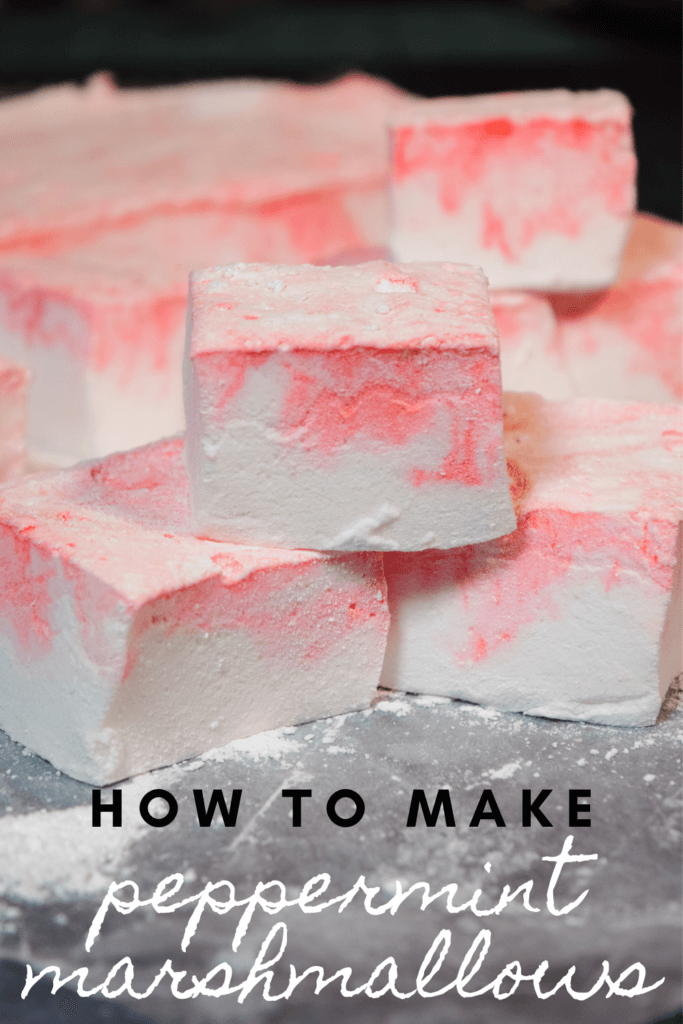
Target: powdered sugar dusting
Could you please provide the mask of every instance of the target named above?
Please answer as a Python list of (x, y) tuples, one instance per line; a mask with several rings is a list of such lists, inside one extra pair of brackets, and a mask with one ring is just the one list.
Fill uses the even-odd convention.
[[(143, 795), (155, 786), (167, 786), (180, 776), (181, 769), (175, 767), (140, 776), (122, 787), (123, 820), (121, 828), (112, 828), (106, 814), (101, 828), (92, 827), (92, 811), (89, 805), (51, 811), (43, 810), (13, 817), (8, 815), (0, 819), (0, 895), (29, 902), (58, 901), (93, 896), (106, 891), (111, 881), (125, 868), (132, 845), (150, 831), (140, 816), (126, 813), (126, 809), (136, 807)], [(103, 791), (101, 801), (106, 805), (112, 801)]]
[(510, 762), (498, 769), (482, 773), (492, 779), (507, 779), (512, 777), (522, 766), (516, 762)]
[(398, 699), (390, 699), (388, 700), (383, 700), (376, 704), (374, 710), (379, 711), (391, 712), (399, 717), (403, 717), (409, 714), (413, 706), (406, 701)]
[(222, 747), (212, 749), (203, 755), (203, 760), (207, 762), (222, 763), (226, 761), (248, 758), (255, 762), (271, 760), (283, 761), (286, 756), (295, 754), (301, 750), (302, 744), (297, 740), (288, 738), (288, 734), (294, 731), (290, 726), (260, 733), (246, 739), (234, 741)]

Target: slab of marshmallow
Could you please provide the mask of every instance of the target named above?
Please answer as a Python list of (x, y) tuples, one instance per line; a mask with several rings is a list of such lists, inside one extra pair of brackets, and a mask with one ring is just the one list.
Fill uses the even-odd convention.
[(26, 414), (27, 405), (28, 371), (24, 366), (0, 358), (0, 482), (22, 474), (25, 463)]
[(572, 93), (566, 89), (415, 101), (393, 116), (393, 223), (391, 248), (397, 260), (455, 260), (483, 267), (492, 288), (568, 291), (603, 288), (616, 279), (634, 205), (636, 164), (630, 127), (631, 109), (624, 95), (608, 90)]
[(586, 400), (546, 404), (538, 396), (505, 394), (505, 441), (519, 525), (516, 532), (505, 538), (451, 552), (395, 553), (384, 556), (392, 621), (381, 685), (405, 691), (447, 695), (500, 709), (557, 718), (625, 726), (654, 724), (665, 692), (681, 670), (681, 451), (683, 424), (680, 408)]
[[(278, 203), (307, 195), (311, 203), (330, 207), (328, 217), (344, 223), (344, 246), (385, 244), (387, 153), (384, 121), (407, 96), (389, 83), (357, 73), (319, 87), (248, 79), (148, 89), (116, 89), (107, 76), (98, 75), (84, 88), (64, 84), (0, 103), (0, 145), (3, 155), (3, 188), (0, 197), (0, 249), (57, 252), (114, 225), (121, 226), (157, 213), (172, 214), (213, 209), (259, 209), (278, 222)], [(332, 254), (337, 250), (320, 248), (319, 226), (304, 205), (296, 225), (289, 225), (310, 248), (306, 259)]]
[(186, 366), (186, 453), (195, 529), (200, 535), (242, 543), (330, 550), (402, 550), (451, 547), (509, 533), (515, 525), (503, 460), (498, 341), (483, 274), (474, 268), (454, 265), (399, 265), (380, 261), (339, 267), (236, 265), (193, 273), (191, 277)]
[(380, 555), (362, 553), (337, 555), (236, 546), (200, 540), (189, 534), (187, 485), (182, 463), (182, 439), (175, 439), (93, 463), (23, 479), (0, 490), (0, 727), (68, 774), (97, 785), (160, 766), (257, 732), (366, 707), (374, 695), (382, 662), (388, 619)]
[(683, 335), (683, 229), (678, 225), (641, 214), (635, 220), (618, 282), (604, 293), (553, 297), (558, 323), (558, 343), (572, 380), (573, 393), (577, 395), (663, 403), (680, 402), (683, 397), (681, 342)]
[(490, 296), (500, 340), (500, 357), (503, 388), (508, 391), (531, 391), (549, 400), (561, 400), (573, 397), (574, 391), (572, 380), (561, 348), (555, 316), (548, 298), (523, 292), (492, 291)]

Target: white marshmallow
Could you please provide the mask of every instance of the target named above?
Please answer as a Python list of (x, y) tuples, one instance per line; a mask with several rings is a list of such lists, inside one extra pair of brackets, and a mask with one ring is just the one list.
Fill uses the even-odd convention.
[(17, 481), (0, 489), (0, 727), (65, 772), (97, 786), (184, 758), (253, 733), (367, 707), (375, 694), (388, 624), (381, 556), (372, 554), (324, 555), (315, 552), (263, 550), (199, 540), (190, 535), (187, 483), (182, 464), (182, 438), (104, 460)]
[(186, 452), (195, 530), (201, 535), (241, 543), (320, 549), (390, 550), (450, 547), (508, 533), (515, 525), (503, 462), (498, 342), (483, 275), (473, 268), (450, 265), (398, 265), (378, 262), (338, 267), (240, 265), (194, 273), (191, 280), (186, 377)]

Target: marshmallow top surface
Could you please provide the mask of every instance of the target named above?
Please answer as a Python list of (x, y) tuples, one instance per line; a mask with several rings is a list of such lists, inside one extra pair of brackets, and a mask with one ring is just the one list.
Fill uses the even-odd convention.
[(196, 214), (185, 213), (168, 216), (153, 216), (119, 230), (111, 229), (57, 254), (39, 254), (12, 251), (0, 252), (0, 284), (3, 279), (19, 282), (22, 287), (46, 289), (84, 301), (133, 301), (161, 293), (186, 297), (188, 275), (192, 269), (214, 259), (218, 262), (226, 259), (226, 243), (231, 227), (229, 216), (213, 211)]
[(84, 88), (64, 85), (0, 102), (0, 146), (3, 156), (0, 202), (0, 244), (30, 236), (120, 220), (154, 211), (165, 212), (241, 204), (256, 204), (335, 184), (383, 180), (389, 166), (384, 127), (386, 119), (407, 95), (388, 83), (356, 73), (320, 87), (249, 79), (148, 89), (117, 89), (101, 75)]
[(351, 266), (326, 267), (304, 266), (292, 267), (263, 264), (242, 264), (193, 272), (191, 276), (190, 292), (192, 316), (190, 356), (223, 351), (334, 350), (360, 347), (391, 350), (437, 348), (498, 351), (498, 338), (483, 271), (470, 266), (446, 263), (396, 264), (379, 261)]
[(628, 100), (622, 93), (608, 89), (574, 92), (564, 89), (554, 89), (454, 97), (444, 97), (406, 102), (397, 113), (391, 116), (390, 121), (396, 127), (403, 125), (425, 125), (432, 122), (455, 126), (491, 122), (491, 134), (496, 134), (494, 126), (496, 119), (505, 119), (520, 124), (540, 119), (563, 121), (582, 119), (592, 122), (613, 121), (630, 121), (632, 111)]
[(513, 502), (518, 514), (555, 508), (578, 513), (626, 513), (640, 520), (658, 519), (674, 523), (682, 519), (683, 411), (681, 407), (587, 399), (578, 399), (562, 402), (546, 402), (537, 395), (506, 393), (504, 397), (504, 435)]
[(107, 583), (133, 608), (151, 599), (218, 575), (230, 586), (257, 571), (320, 560), (327, 556), (312, 551), (269, 549), (202, 540), (191, 535), (188, 485), (182, 458), (183, 438), (174, 438), (95, 462), (83, 463), (70, 469), (35, 475), (0, 487), (0, 529), (9, 527), (15, 535)]

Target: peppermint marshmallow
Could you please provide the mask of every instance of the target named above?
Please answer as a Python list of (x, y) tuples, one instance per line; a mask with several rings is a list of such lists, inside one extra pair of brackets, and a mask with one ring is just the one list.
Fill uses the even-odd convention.
[(239, 265), (193, 273), (191, 278), (186, 376), (186, 456), (195, 529), (200, 535), (233, 542), (327, 550), (403, 550), (451, 547), (509, 533), (515, 526), (503, 459), (498, 341), (483, 274), (474, 268), (452, 265), (398, 265), (380, 262), (338, 267)]
[(0, 358), (0, 482), (21, 474), (24, 469), (28, 373), (24, 367)]
[(25, 478), (0, 489), (0, 727), (63, 771), (98, 786), (184, 758), (254, 733), (369, 706), (380, 674), (388, 621), (380, 555), (370, 554), (325, 555), (320, 553), (240, 547), (198, 539), (190, 534), (187, 486), (180, 438), (65, 470)]
[(616, 278), (635, 200), (636, 163), (630, 127), (631, 109), (624, 95), (608, 90), (572, 93), (567, 89), (427, 100), (408, 103), (393, 119), (393, 224), (392, 251), (398, 260), (455, 260), (483, 267), (492, 288), (570, 291), (606, 287)]
[(680, 408), (586, 400), (546, 404), (538, 396), (506, 394), (505, 441), (519, 526), (509, 537), (454, 551), (385, 555), (385, 564), (392, 621), (381, 685), (401, 690), (445, 695), (508, 711), (622, 726), (653, 725), (665, 693), (681, 669), (681, 464), (682, 418)]

